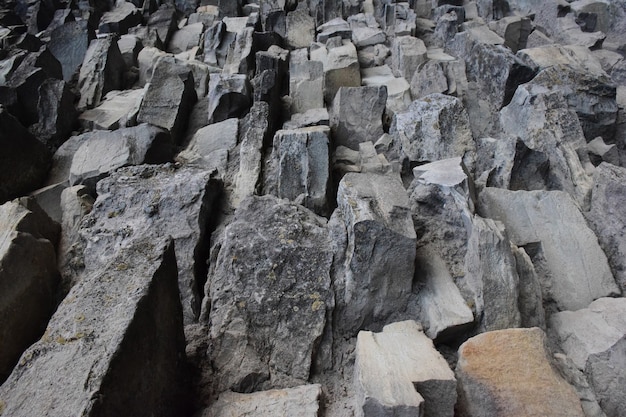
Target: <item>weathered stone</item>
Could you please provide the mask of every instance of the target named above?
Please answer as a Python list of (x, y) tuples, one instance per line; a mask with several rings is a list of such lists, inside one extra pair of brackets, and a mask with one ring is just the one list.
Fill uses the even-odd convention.
[(138, 67), (138, 56), (143, 47), (141, 40), (135, 35), (125, 34), (120, 37), (117, 42), (121, 53), (127, 68)]
[(58, 59), (62, 66), (63, 80), (67, 82), (71, 79), (83, 62), (90, 43), (90, 36), (93, 32), (88, 29), (86, 21), (75, 21), (68, 22), (57, 28), (52, 31), (48, 45), (50, 52)]
[(137, 118), (137, 123), (149, 123), (168, 130), (176, 143), (180, 142), (187, 124), (188, 113), (197, 99), (194, 87), (194, 78), (191, 70), (187, 67), (178, 63), (171, 57), (163, 57), (157, 62), (150, 83), (145, 92)]
[(408, 198), (399, 178), (393, 175), (350, 173), (344, 176), (339, 185), (337, 197), (338, 208), (342, 217), (348, 236), (344, 263), (339, 271), (335, 282), (337, 301), (342, 320), (338, 325), (342, 332), (353, 335), (361, 328), (383, 322), (393, 313), (404, 308), (411, 289), (413, 277), (416, 248), (416, 236), (411, 219)]
[(512, 50), (514, 53), (521, 49), (525, 49), (527, 44), (528, 37), (533, 29), (531, 19), (524, 16), (508, 16), (496, 21), (490, 22), (489, 27), (492, 30), (504, 39), (504, 45)]
[(315, 20), (303, 6), (302, 8), (303, 3), (299, 3), (298, 9), (287, 13), (286, 20), (286, 41), (289, 46), (294, 49), (303, 48), (308, 48), (315, 40)]
[(42, 142), (54, 149), (64, 142), (69, 136), (76, 123), (77, 113), (74, 106), (75, 96), (68, 85), (64, 81), (51, 78), (49, 78), (43, 82), (39, 88), (39, 97), (37, 105), (39, 116), (39, 120), (35, 125), (31, 126), (30, 131)]
[(528, 244), (527, 252), (532, 249), (531, 257), (541, 277), (542, 291), (545, 301), (553, 300), (559, 310), (573, 310), (586, 307), (596, 298), (619, 294), (619, 290), (610, 271), (606, 257), (597, 242), (597, 238), (589, 228), (575, 203), (568, 194), (558, 191), (513, 191), (491, 188), (485, 188), (479, 196), (481, 214), (486, 217), (501, 221), (505, 224), (511, 240), (515, 245), (523, 247)]
[[(243, 201), (235, 213), (234, 218), (219, 237), (211, 256), (212, 260), (207, 287), (207, 302), (203, 309), (203, 320), (208, 320), (210, 327), (210, 365), (214, 372), (212, 379), (214, 392), (221, 392), (229, 388), (237, 392), (250, 392), (268, 388), (282, 388), (300, 385), (309, 378), (313, 356), (333, 307), (333, 299), (330, 288), (330, 271), (333, 255), (326, 227), (326, 220), (317, 216), (304, 207), (271, 196), (257, 197), (253, 196)], [(241, 246), (242, 239), (248, 243)]]
[[(512, 173), (515, 164), (517, 139), (509, 136), (505, 136), (501, 138), (481, 138), (476, 141), (477, 150), (476, 173), (476, 179), (475, 183), (480, 187), (493, 187), (510, 189)], [(519, 165), (516, 170), (521, 176), (525, 176), (521, 172)], [(513, 187), (513, 189), (519, 189), (522, 187)]]
[(240, 74), (224, 75), (226, 74), (210, 74), (209, 91), (208, 95), (209, 101), (209, 123), (219, 122), (230, 118), (243, 116), (249, 109), (251, 104), (250, 97), (250, 87), (246, 75)]
[(0, 204), (17, 196), (23, 195), (39, 187), (44, 181), (51, 162), (51, 154), (49, 150), (26, 130), (18, 121), (0, 105), (0, 147), (2, 151), (0, 155)]
[(387, 91), (385, 87), (340, 87), (333, 101), (331, 127), (335, 144), (357, 149), (360, 142), (376, 141), (383, 133), (382, 119), (387, 99)]
[(514, 246), (512, 250), (515, 257), (517, 273), (519, 277), (519, 285), (518, 304), (521, 322), (521, 327), (538, 327), (542, 329), (546, 329), (545, 312), (543, 308), (541, 286), (538, 275), (530, 258), (524, 249)]
[(296, 415), (304, 417), (318, 417), (322, 408), (320, 404), (322, 394), (321, 385), (313, 384), (280, 390), (272, 390), (246, 394), (235, 393), (228, 391), (220, 395), (219, 399), (209, 408), (202, 412), (198, 417), (228, 417), (233, 415), (243, 417), (251, 416), (262, 417), (287, 416)]
[[(232, 118), (224, 121), (208, 125), (200, 129), (195, 133), (190, 142), (182, 152), (178, 154), (177, 160), (181, 161), (210, 170), (217, 169), (219, 173), (223, 176), (227, 167), (222, 162), (228, 163), (228, 154), (237, 146), (238, 140), (239, 123), (238, 119)], [(221, 157), (224, 153), (227, 159), (224, 162)]]
[(349, 23), (342, 19), (338, 17), (328, 21), (325, 23), (317, 27), (317, 36), (316, 38), (317, 42), (324, 43), (329, 39), (338, 36), (344, 39), (350, 39), (352, 33)]
[(590, 210), (585, 215), (591, 228), (595, 233), (602, 249), (607, 256), (611, 270), (622, 292), (626, 294), (626, 242), (623, 237), (626, 227), (624, 211), (626, 207), (621, 203), (626, 196), (626, 190), (624, 186), (626, 178), (626, 169), (608, 164), (603, 162), (596, 170), (594, 174), (594, 185), (592, 190)]
[(90, 44), (85, 55), (79, 74), (78, 85), (81, 95), (77, 108), (81, 111), (97, 106), (108, 92), (114, 90), (120, 90), (122, 86), (122, 75), (125, 68), (125, 64), (114, 36), (110, 35), (103, 38), (94, 39)]
[(253, 50), (253, 35), (254, 29), (250, 27), (246, 27), (242, 31), (238, 33), (234, 41), (229, 50), (226, 61), (224, 65), (223, 74), (244, 74), (246, 75), (252, 72), (254, 68), (254, 62), (255, 56)]
[(286, 130), (280, 130), (275, 135), (273, 141), (272, 155), (266, 167), (264, 186), (264, 191), (282, 198), (298, 202), (320, 215), (328, 214), (328, 197), (330, 193), (330, 143), (329, 139), (330, 129), (324, 126), (298, 129), (292, 131)]
[(411, 80), (418, 67), (427, 60), (427, 51), (423, 41), (417, 38), (410, 36), (406, 36), (404, 37), (398, 37), (393, 40), (392, 49), (392, 67), (396, 76), (404, 77), (407, 80)]
[[(184, 350), (184, 339), (181, 308), (176, 285), (176, 264), (173, 244), (164, 239), (138, 242), (134, 245), (118, 252), (109, 265), (99, 269), (75, 286), (53, 316), (43, 337), (27, 350), (9, 378), (0, 388), (0, 396), (3, 402), (3, 413), (14, 416), (27, 416), (56, 414), (69, 415), (78, 412), (86, 416), (130, 413), (137, 416), (166, 416), (182, 412), (177, 396), (184, 388), (182, 377)], [(38, 392), (37, 402), (32, 400), (31, 392)]]
[(0, 385), (4, 382), (19, 359), (23, 351), (41, 336), (56, 305), (56, 292), (59, 276), (56, 266), (55, 248), (60, 230), (59, 225), (50, 219), (33, 199), (23, 198), (0, 204), (0, 272), (0, 335), (2, 339), (0, 346)]
[(98, 106), (92, 109), (84, 111), (78, 118), (80, 125), (88, 129), (114, 130), (119, 128), (128, 127), (135, 125), (138, 113), (145, 93), (145, 89), (134, 89), (136, 90), (114, 91), (109, 92)]
[(135, 127), (124, 128), (113, 131), (96, 131), (84, 134), (80, 144), (73, 156), (69, 174), (69, 181), (71, 185), (84, 184), (93, 190), (97, 182), (118, 168), (129, 165), (136, 165), (144, 163), (164, 163), (170, 161), (172, 157), (174, 145), (171, 137), (166, 131), (147, 124), (143, 124)]
[(116, 33), (122, 35), (127, 33), (128, 29), (141, 23), (141, 14), (140, 10), (136, 8), (134, 4), (130, 2), (121, 0), (123, 1), (116, 2), (116, 6), (111, 11), (105, 12), (100, 20), (100, 24), (98, 29), (99, 33)]
[(576, 391), (551, 367), (550, 354), (545, 345), (545, 334), (538, 328), (531, 329), (511, 329), (488, 332), (471, 338), (459, 348), (459, 358), (456, 369), (459, 395), (458, 409), (463, 415), (492, 417), (501, 416), (537, 416), (584, 417)]
[(424, 415), (440, 417), (452, 417), (457, 396), (454, 374), (443, 357), (435, 349), (431, 340), (423, 333), (420, 325), (413, 321), (392, 323), (384, 327), (381, 333), (362, 331), (358, 333), (356, 349), (355, 382), (357, 394), (356, 415), (365, 417), (382, 416), (395, 416)]
[(323, 63), (324, 75), (324, 99), (326, 103), (332, 103), (335, 95), (339, 88), (343, 86), (348, 87), (357, 87), (361, 85), (361, 79), (357, 52), (355, 46), (349, 40), (344, 40), (340, 46), (328, 48), (317, 43), (317, 49), (311, 48), (311, 60), (321, 61)]
[(606, 144), (602, 138), (603, 137), (598, 137), (587, 143), (587, 148), (590, 162), (595, 166), (599, 165), (603, 162), (607, 162), (614, 165), (619, 166), (620, 157), (618, 148), (616, 144)]
[(173, 34), (177, 28), (177, 24), (176, 11), (174, 7), (171, 7), (171, 3), (165, 3), (160, 6), (158, 10), (151, 14), (147, 22), (149, 33), (149, 38), (142, 39), (144, 45), (158, 47), (164, 50), (169, 43)]
[(323, 63), (316, 61), (310, 61), (306, 58), (307, 52), (305, 48), (305, 58), (299, 61), (297, 53), (292, 53), (290, 57), (289, 74), (289, 86), (291, 102), (291, 113), (303, 113), (311, 109), (324, 107), (323, 89), (324, 83), (324, 70)]
[(387, 58), (391, 55), (391, 51), (386, 45), (382, 44), (377, 44), (372, 46), (363, 48), (357, 51), (358, 60), (361, 68), (371, 68), (380, 66), (384, 65)]
[(550, 319), (550, 326), (557, 336), (561, 347), (579, 369), (585, 373), (589, 382), (595, 393), (601, 407), (608, 417), (615, 417), (623, 415), (626, 410), (626, 401), (620, 393), (620, 381), (626, 377), (626, 372), (623, 364), (626, 359), (624, 355), (626, 342), (626, 321), (623, 316), (626, 311), (626, 300), (622, 298), (601, 298), (590, 304), (587, 308), (576, 311), (567, 311), (554, 314)]
[(385, 109), (385, 118), (391, 118), (395, 113), (405, 111), (411, 102), (410, 93), (410, 84), (403, 78), (398, 78), (394, 76), (390, 67), (386, 65), (368, 68), (363, 68), (361, 73), (363, 86), (378, 87), (385, 87), (387, 92), (387, 97)]
[(290, 120), (283, 125), (284, 130), (291, 130), (304, 127), (319, 126), (323, 125), (328, 127), (330, 124), (330, 117), (327, 108), (319, 108), (317, 109), (310, 109), (303, 113), (292, 114)]
[(168, 52), (176, 54), (187, 51), (199, 45), (202, 34), (204, 31), (204, 24), (200, 22), (198, 23), (192, 24), (185, 26), (174, 33), (168, 45)]

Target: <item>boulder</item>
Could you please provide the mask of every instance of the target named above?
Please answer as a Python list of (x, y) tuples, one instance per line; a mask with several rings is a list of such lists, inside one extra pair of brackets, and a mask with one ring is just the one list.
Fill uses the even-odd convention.
[(302, 3), (298, 3), (298, 8), (295, 10), (287, 13), (286, 18), (286, 36), (285, 36), (287, 45), (294, 49), (303, 48), (308, 48), (315, 40), (315, 19), (310, 15), (308, 10), (304, 7)]
[(83, 275), (102, 269), (115, 255), (120, 248), (133, 247), (140, 239), (153, 240), (166, 236), (172, 236), (176, 249), (176, 262), (178, 270), (178, 282), (185, 324), (190, 323), (197, 319), (200, 311), (201, 289), (205, 282), (206, 266), (205, 262), (213, 210), (220, 192), (221, 184), (210, 177), (210, 172), (189, 168), (174, 169), (171, 165), (144, 165), (119, 169), (106, 179), (99, 182), (97, 188), (98, 197), (92, 211), (80, 231), (84, 247), (83, 263), (86, 269)]
[(213, 371), (211, 379), (214, 392), (219, 393), (229, 388), (236, 392), (251, 392), (269, 388), (285, 388), (301, 385), (309, 379), (314, 356), (334, 304), (331, 288), (330, 271), (333, 256), (325, 220), (303, 207), (272, 196), (252, 196), (242, 201), (231, 222), (218, 237), (211, 254), (211, 267), (206, 288), (207, 296), (201, 319), (209, 323), (209, 366)]
[(580, 417), (584, 416), (578, 396), (575, 391), (551, 365), (551, 356), (546, 346), (546, 337), (542, 330), (535, 328), (529, 329), (510, 329), (494, 331), (481, 334), (470, 339), (461, 345), (456, 370), (459, 398), (457, 409), (462, 415), (492, 417), (501, 416), (543, 416)]
[(528, 37), (533, 30), (533, 25), (530, 18), (525, 16), (513, 15), (515, 16), (507, 16), (495, 21), (489, 22), (489, 28), (504, 39), (504, 46), (508, 47), (514, 53), (521, 49), (525, 49), (528, 41)]
[(90, 40), (93, 36), (93, 32), (89, 30), (86, 21), (73, 21), (67, 22), (53, 30), (50, 35), (50, 40), (47, 47), (50, 51), (60, 63), (62, 67), (63, 80), (67, 82), (70, 81), (83, 62), (90, 44)]
[(59, 279), (59, 275), (56, 265), (55, 249), (60, 231), (59, 225), (50, 219), (33, 199), (22, 198), (0, 204), (0, 270), (0, 334), (2, 341), (0, 348), (0, 385), (5, 381), (18, 361), (23, 351), (41, 336), (56, 306), (56, 292)]
[(141, 12), (133, 3), (121, 0), (123, 1), (118, 1), (113, 9), (103, 14), (98, 29), (99, 33), (116, 33), (120, 35), (126, 34), (130, 28), (140, 24), (142, 20)]
[(365, 86), (361, 87), (340, 87), (333, 101), (331, 122), (330, 122), (335, 144), (348, 147), (357, 150), (360, 143), (377, 140), (384, 132), (382, 122), (384, 112), (387, 99), (387, 89), (383, 86)]
[(566, 311), (552, 315), (549, 321), (550, 328), (555, 334), (562, 349), (572, 360), (578, 369), (584, 372), (595, 394), (602, 409), (608, 417), (617, 417), (623, 415), (626, 410), (626, 401), (620, 392), (620, 381), (626, 377), (626, 371), (624, 367), (626, 342), (626, 321), (623, 316), (626, 311), (626, 300), (622, 298), (601, 298), (590, 304), (587, 308), (576, 311)]
[(201, 21), (197, 23), (190, 24), (183, 27), (175, 32), (174, 33), (167, 47), (168, 52), (175, 54), (182, 53), (199, 46), (201, 38), (204, 31), (204, 25)]
[(346, 247), (338, 249), (345, 252), (344, 263), (338, 268), (335, 284), (338, 309), (342, 320), (337, 325), (340, 331), (353, 336), (359, 330), (385, 321), (392, 313), (404, 309), (412, 286), (416, 248), (416, 236), (411, 219), (408, 199), (399, 177), (392, 174), (386, 175), (367, 173), (348, 173), (341, 180), (337, 194), (338, 209), (347, 234)]
[(457, 398), (455, 376), (445, 360), (435, 348), (431, 340), (423, 333), (420, 325), (412, 320), (386, 325), (380, 333), (360, 331), (357, 338), (354, 381), (356, 393), (356, 415), (366, 417), (386, 415), (392, 416), (425, 415), (436, 417), (454, 417), (454, 405)]
[(56, 149), (68, 138), (76, 123), (77, 113), (74, 106), (74, 102), (76, 97), (70, 88), (70, 86), (63, 81), (52, 78), (48, 78), (39, 86), (39, 97), (37, 105), (39, 115), (38, 121), (35, 125), (31, 126), (30, 131), (42, 142), (46, 144), (49, 148)]
[(323, 63), (324, 78), (324, 99), (326, 103), (332, 103), (336, 93), (340, 87), (357, 87), (361, 85), (361, 79), (357, 52), (353, 43), (348, 40), (344, 40), (338, 45), (328, 45), (314, 44), (315, 48), (311, 47), (311, 60), (320, 61)]
[(79, 115), (78, 120), (82, 127), (92, 130), (112, 130), (136, 125), (137, 116), (146, 91), (145, 89), (134, 89), (136, 90), (112, 91), (108, 93), (97, 107), (85, 111)]
[(210, 123), (220, 122), (229, 118), (240, 117), (247, 113), (251, 104), (251, 95), (249, 82), (246, 76), (242, 74), (234, 74), (230, 75), (222, 74), (210, 74), (208, 98), (209, 98), (209, 109), (208, 111)]
[(394, 70), (394, 75), (405, 78), (407, 80), (411, 80), (415, 72), (420, 65), (426, 61), (427, 57), (427, 51), (423, 41), (412, 36), (396, 37), (392, 44), (392, 67)]
[(558, 191), (513, 191), (486, 187), (479, 195), (480, 215), (504, 222), (512, 243), (521, 247), (525, 246), (540, 276), (544, 301), (554, 301), (558, 310), (574, 310), (587, 307), (593, 300), (602, 297), (619, 294), (619, 290), (611, 273), (606, 256), (600, 247), (594, 234), (588, 227), (578, 207), (568, 194)]
[(0, 106), (0, 147), (2, 151), (0, 155), (0, 204), (19, 195), (23, 195), (38, 188), (44, 181), (51, 163), (52, 156), (49, 150), (23, 127), (7, 110)]
[(362, 82), (362, 86), (379, 87), (385, 87), (387, 91), (387, 98), (385, 108), (385, 119), (391, 118), (396, 113), (405, 111), (411, 102), (410, 93), (410, 86), (406, 79), (395, 77), (390, 67), (386, 65), (375, 67), (363, 68), (361, 72)]
[(323, 126), (291, 130), (281, 130), (276, 133), (273, 140), (272, 154), (265, 168), (264, 185), (265, 193), (276, 195), (277, 197), (300, 203), (320, 215), (328, 215), (328, 197), (330, 193), (330, 128)]
[(222, 73), (226, 75), (237, 74), (242, 74), (247, 75), (250, 73), (254, 72), (255, 55), (253, 49), (253, 37), (254, 29), (251, 27), (245, 27), (242, 31), (238, 32), (233, 43), (229, 49)]
[(143, 45), (141, 41), (137, 36), (130, 34), (126, 34), (121, 36), (118, 40), (118, 47), (123, 58), (126, 66), (125, 68), (138, 67), (138, 56), (142, 49), (143, 49)]
[(324, 107), (323, 87), (324, 85), (324, 67), (322, 62), (312, 60), (310, 61), (305, 57), (309, 54), (304, 48), (304, 59), (298, 59), (299, 54), (295, 53), (290, 54), (289, 75), (289, 87), (291, 102), (291, 113), (302, 113), (312, 109)]
[[(173, 244), (165, 239), (150, 239), (118, 251), (107, 266), (94, 271), (73, 289), (54, 314), (43, 337), (26, 351), (10, 377), (0, 388), (0, 396), (3, 401), (3, 413), (14, 416), (48, 415), (53, 414), (71, 415), (77, 412), (85, 416), (132, 414), (138, 416), (167, 416), (183, 412), (177, 394), (183, 391), (182, 371), (184, 363), (184, 339), (181, 308), (176, 283), (176, 264)], [(32, 400), (31, 392), (38, 392), (37, 402)]]
[(217, 169), (220, 175), (223, 176), (226, 170), (230, 152), (236, 147), (238, 142), (239, 122), (237, 118), (231, 118), (218, 123), (210, 124), (198, 130), (193, 136), (190, 142), (183, 151), (178, 154), (177, 160), (209, 170)]

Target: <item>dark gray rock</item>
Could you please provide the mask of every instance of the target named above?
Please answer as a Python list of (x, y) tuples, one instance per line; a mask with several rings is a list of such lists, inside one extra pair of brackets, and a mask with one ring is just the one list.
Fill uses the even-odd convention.
[(112, 91), (108, 93), (97, 107), (84, 111), (78, 118), (80, 125), (85, 128), (89, 129), (112, 130), (136, 125), (138, 113), (145, 94), (145, 89), (138, 89), (134, 90)]
[(246, 75), (240, 74), (227, 75), (225, 74), (210, 74), (209, 91), (208, 95), (209, 101), (209, 123), (219, 122), (234, 117), (241, 117), (247, 113), (251, 105), (249, 80)]
[(123, 1), (116, 2), (116, 6), (112, 10), (105, 13), (102, 17), (98, 29), (99, 33), (116, 33), (120, 35), (126, 34), (129, 28), (133, 27), (141, 23), (142, 20), (141, 11), (130, 2), (121, 0)]
[(39, 115), (39, 120), (35, 125), (31, 126), (30, 131), (42, 142), (46, 144), (49, 148), (56, 149), (69, 137), (76, 124), (77, 112), (74, 106), (75, 96), (68, 84), (61, 80), (50, 78), (43, 82), (39, 88), (39, 99), (37, 104)]

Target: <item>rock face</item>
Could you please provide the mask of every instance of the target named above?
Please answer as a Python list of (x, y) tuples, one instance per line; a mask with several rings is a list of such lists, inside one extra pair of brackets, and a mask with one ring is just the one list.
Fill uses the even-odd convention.
[(545, 344), (545, 334), (538, 328), (530, 329), (512, 329), (489, 332), (471, 338), (459, 348), (459, 359), (456, 370), (459, 396), (458, 408), (462, 415), (473, 416), (580, 416), (584, 416), (577, 394), (571, 386), (552, 368)]
[[(184, 338), (182, 324), (182, 314), (176, 283), (176, 265), (173, 243), (160, 239), (140, 242), (119, 252), (108, 266), (91, 274), (72, 290), (53, 316), (42, 339), (26, 351), (10, 377), (0, 388), (0, 396), (3, 402), (3, 414), (17, 416), (81, 413), (86, 416), (131, 413), (138, 416), (167, 416), (182, 410), (176, 400), (180, 373), (184, 356)], [(32, 401), (31, 392), (40, 392), (39, 401)]]
[[(249, 392), (265, 388), (284, 388), (299, 385), (308, 380), (313, 359), (334, 303), (330, 287), (330, 269), (333, 257), (325, 220), (302, 207), (270, 196), (258, 197), (253, 196), (243, 201), (236, 212), (233, 220), (222, 233), (212, 251), (212, 264), (206, 288), (208, 301), (203, 310), (203, 320), (208, 320), (211, 365), (215, 372), (213, 379), (216, 392), (231, 389), (238, 392)], [(240, 238), (249, 242), (244, 246), (240, 245)]]
[(359, 332), (356, 348), (355, 381), (357, 396), (357, 406), (356, 415), (367, 417), (383, 415), (405, 415), (454, 416), (454, 405), (456, 401), (456, 380), (446, 361), (434, 348), (432, 341), (424, 335), (421, 328), (416, 322), (408, 321), (390, 324), (384, 327), (382, 333), (374, 333), (366, 331)]
[(23, 198), (7, 202), (0, 206), (0, 276), (0, 335), (2, 339), (0, 346), (0, 385), (7, 378), (23, 351), (40, 337), (43, 332), (56, 304), (56, 292), (59, 276), (56, 266), (56, 258), (55, 249), (60, 231), (58, 224), (52, 221), (33, 199)]

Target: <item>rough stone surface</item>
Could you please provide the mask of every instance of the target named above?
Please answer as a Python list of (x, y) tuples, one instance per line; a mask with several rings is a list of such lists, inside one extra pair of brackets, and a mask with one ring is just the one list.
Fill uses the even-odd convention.
[(377, 140), (383, 133), (382, 119), (387, 99), (387, 87), (372, 87), (341, 87), (335, 96), (332, 109), (331, 127), (335, 144), (348, 147), (357, 150), (360, 143)]
[(107, 94), (99, 105), (92, 109), (84, 111), (78, 118), (81, 125), (86, 128), (91, 129), (112, 130), (135, 125), (140, 106), (145, 93), (145, 89), (135, 89), (137, 90), (117, 91), (112, 91)]
[(512, 416), (560, 416), (565, 417), (584, 416), (577, 394), (574, 390), (551, 365), (550, 356), (545, 345), (545, 334), (538, 327), (529, 329), (511, 329), (488, 332), (471, 338), (459, 348), (459, 358), (456, 369), (456, 376), (458, 383), (459, 401), (457, 406), (462, 415), (481, 417)]
[[(223, 175), (227, 167), (223, 162), (228, 162), (228, 154), (237, 146), (239, 134), (239, 121), (235, 118), (231, 118), (220, 122), (208, 125), (200, 129), (195, 133), (187, 147), (177, 156), (177, 160), (190, 164), (201, 167), (208, 170), (217, 169), (219, 173)], [(221, 157), (225, 155), (225, 160)]]

